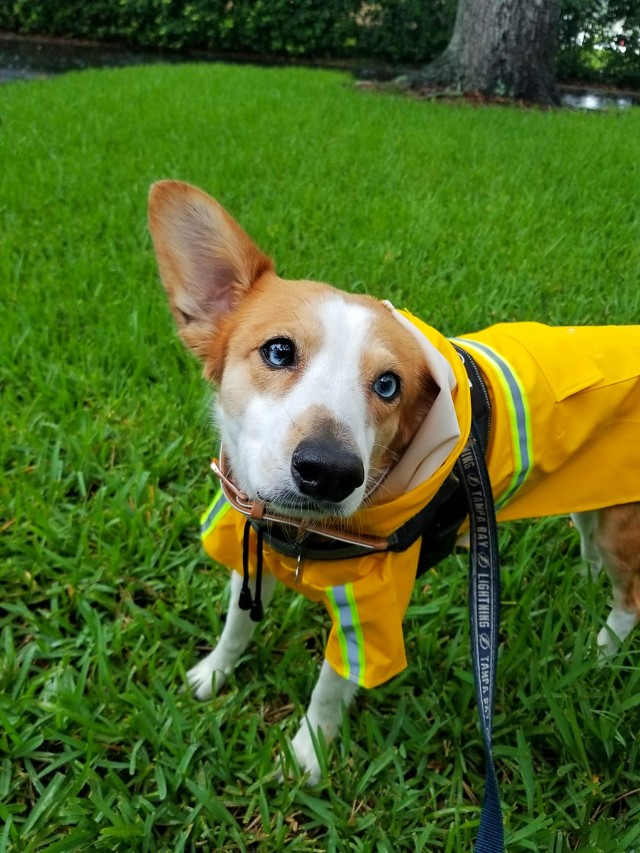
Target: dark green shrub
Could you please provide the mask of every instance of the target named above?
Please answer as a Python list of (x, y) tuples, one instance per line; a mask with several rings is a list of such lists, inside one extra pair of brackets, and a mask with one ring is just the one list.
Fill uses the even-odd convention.
[(0, 27), (16, 32), (122, 41), (140, 45), (179, 49), (185, 48), (286, 57), (318, 57), (339, 59), (365, 57), (395, 62), (426, 62), (444, 47), (451, 30), (455, 13), (455, 0), (390, 0), (369, 4), (356, 0), (262, 0), (95, 0), (89, 3), (83, 0), (6, 0), (0, 7)]
[(640, 5), (637, 0), (562, 0), (562, 12), (558, 58), (558, 74), (561, 79), (586, 81), (621, 86), (640, 86)]
[[(396, 64), (428, 62), (445, 48), (455, 20), (456, 0), (325, 0), (321, 3), (316, 0), (90, 0), (0, 0), (0, 28), (18, 32), (124, 42), (128, 44), (176, 49), (204, 49), (223, 54), (259, 55), (272, 57), (379, 60)], [(640, 3), (636, 0), (562, 0), (558, 69), (559, 79), (578, 79), (621, 85), (640, 85)], [(626, 50), (614, 42), (616, 35), (624, 36)]]
[[(395, 63), (409, 62), (414, 63), (424, 62), (438, 55), (446, 46), (452, 31), (455, 18), (456, 0), (432, 0), (428, 2), (421, 0), (395, 0), (395, 2), (383, 2), (367, 7), (362, 6), (358, 19), (366, 23), (358, 28), (358, 39), (359, 53), (364, 56), (375, 57)], [(361, 10), (367, 8), (366, 13)]]

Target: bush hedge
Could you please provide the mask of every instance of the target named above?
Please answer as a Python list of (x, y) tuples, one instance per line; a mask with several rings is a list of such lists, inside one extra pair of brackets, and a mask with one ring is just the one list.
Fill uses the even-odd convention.
[(356, 0), (238, 0), (95, 0), (89, 3), (84, 0), (6, 0), (0, 6), (0, 27), (14, 32), (123, 41), (133, 44), (174, 49), (204, 49), (222, 53), (244, 53), (273, 56), (346, 59), (362, 57), (377, 58), (384, 61), (409, 63), (425, 61), (443, 49), (453, 26), (456, 0), (387, 0), (369, 4)]
[[(371, 59), (398, 64), (427, 63), (446, 47), (455, 20), (456, 0), (325, 0), (321, 4), (314, 0), (91, 0), (4, 0), (0, 5), (0, 28), (17, 32), (124, 42), (133, 45), (174, 49), (208, 50), (220, 54), (239, 54), (290, 58)], [(580, 79), (640, 87), (640, 5), (637, 0), (560, 0), (562, 9), (557, 69), (561, 79)]]

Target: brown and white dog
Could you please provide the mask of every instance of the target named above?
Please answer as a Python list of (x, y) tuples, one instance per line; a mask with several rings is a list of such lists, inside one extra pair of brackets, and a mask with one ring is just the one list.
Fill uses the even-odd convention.
[[(194, 186), (166, 180), (151, 187), (149, 220), (160, 272), (182, 340), (204, 364), (204, 376), (217, 385), (215, 415), (229, 468), (238, 487), (251, 499), (269, 503), (282, 514), (301, 519), (347, 519), (384, 490), (384, 479), (403, 453), (442, 390), (434, 383), (418, 343), (392, 315), (387, 305), (369, 297), (344, 293), (319, 282), (281, 280), (269, 260), (218, 203)], [(604, 564), (614, 585), (614, 607), (597, 640), (605, 654), (612, 654), (640, 617), (640, 503), (576, 514), (583, 555), (595, 570)], [(321, 773), (314, 746), (315, 733), (319, 728), (327, 741), (336, 735), (343, 711), (356, 694), (357, 686), (340, 676), (325, 660), (304, 719), (292, 743), (299, 766), (314, 783)], [(229, 614), (216, 648), (187, 674), (195, 695), (203, 701), (219, 690), (248, 644), (256, 624), (237, 606), (242, 577), (233, 571)], [(263, 580), (262, 600), (268, 604), (276, 581), (268, 574)]]

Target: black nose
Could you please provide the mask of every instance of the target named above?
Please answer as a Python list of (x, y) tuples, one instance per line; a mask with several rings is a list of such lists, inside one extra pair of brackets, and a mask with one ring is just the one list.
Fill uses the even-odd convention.
[(360, 457), (354, 452), (329, 439), (304, 439), (293, 452), (291, 469), (295, 483), (304, 495), (326, 501), (338, 503), (347, 497), (364, 482), (364, 468)]

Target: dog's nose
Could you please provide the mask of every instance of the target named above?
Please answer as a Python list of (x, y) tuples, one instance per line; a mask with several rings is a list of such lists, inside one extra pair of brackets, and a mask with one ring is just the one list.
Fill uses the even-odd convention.
[(347, 497), (364, 482), (364, 469), (361, 458), (354, 452), (333, 441), (324, 439), (306, 439), (301, 442), (293, 453), (291, 467), (294, 480), (300, 490), (304, 495), (322, 500), (338, 503)]

